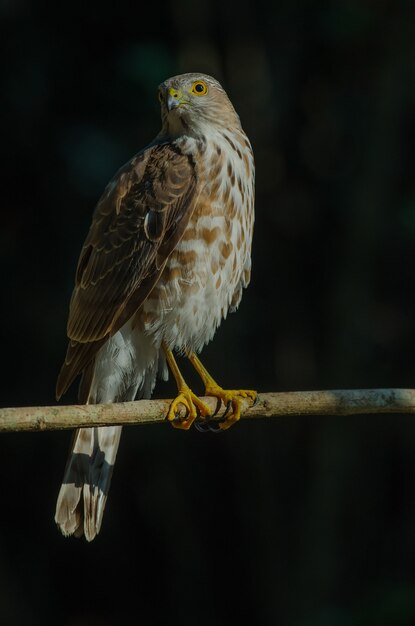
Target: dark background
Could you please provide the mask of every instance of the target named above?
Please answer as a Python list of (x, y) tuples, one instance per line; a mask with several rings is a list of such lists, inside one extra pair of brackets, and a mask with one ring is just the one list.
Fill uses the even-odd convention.
[[(0, 146), (1, 156), (1, 404), (7, 406), (54, 404), (54, 385), (66, 347), (66, 318), (77, 258), (96, 202), (112, 174), (160, 130), (156, 87), (166, 77), (186, 71), (204, 71), (217, 77), (226, 88), (253, 143), (257, 167), (257, 193), (252, 282), (237, 313), (228, 317), (203, 355), (205, 363), (222, 385), (268, 391), (379, 387), (415, 387), (415, 215), (414, 154), (415, 2), (357, 0), (224, 2), (220, 0), (82, 4), (3, 0), (0, 4), (1, 86)], [(245, 420), (223, 435), (178, 432), (167, 425), (125, 428), (101, 533), (93, 543), (62, 537), (53, 523), (54, 509), (70, 439), (70, 432), (7, 434), (0, 438), (1, 501), (0, 526), (0, 623), (10, 625), (216, 625), (241, 624), (298, 626), (415, 625), (415, 420), (403, 415)], [(172, 397), (174, 386), (160, 382), (155, 396)], [(75, 385), (62, 401), (76, 402)], [(197, 392), (201, 383), (183, 366)]]

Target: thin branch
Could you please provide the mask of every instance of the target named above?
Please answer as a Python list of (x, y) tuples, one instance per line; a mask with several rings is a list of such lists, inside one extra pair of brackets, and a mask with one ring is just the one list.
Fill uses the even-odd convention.
[[(250, 407), (250, 401), (243, 400), (242, 418), (264, 418), (294, 415), (329, 415), (333, 416), (359, 414), (396, 413), (415, 413), (415, 389), (370, 389), (366, 390), (345, 390), (268, 393), (261, 393), (255, 407)], [(137, 402), (91, 405), (79, 405), (7, 408), (0, 409), (0, 431), (35, 431), (69, 429), (94, 426), (151, 424), (164, 422), (171, 400), (142, 400)], [(202, 398), (215, 412), (217, 403), (213, 398)], [(220, 418), (221, 410), (216, 417)]]

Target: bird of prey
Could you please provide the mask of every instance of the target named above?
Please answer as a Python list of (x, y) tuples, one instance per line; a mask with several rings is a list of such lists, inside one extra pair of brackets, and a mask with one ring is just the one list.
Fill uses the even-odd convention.
[[(171, 404), (167, 418), (176, 428), (188, 429), (198, 415), (209, 419), (210, 409), (187, 385), (179, 369), (173, 353), (185, 355), (201, 377), (206, 393), (220, 400), (229, 408), (227, 418), (218, 425), (224, 430), (239, 419), (241, 398), (257, 398), (253, 390), (228, 390), (220, 387), (202, 365), (197, 354), (213, 337), (223, 318), (239, 306), (243, 290), (250, 281), (251, 253), (254, 219), (254, 161), (251, 145), (241, 126), (240, 120), (225, 91), (216, 79), (203, 74), (187, 73), (167, 79), (158, 88), (162, 127), (156, 138), (118, 171), (107, 186), (94, 211), (91, 225), (80, 254), (70, 306), (67, 332), (69, 340), (66, 357), (57, 380), (57, 399), (61, 397), (80, 373), (79, 398), (80, 403), (110, 403), (151, 397), (157, 376), (167, 380), (169, 367), (178, 386), (178, 394)], [(99, 532), (121, 433), (121, 426), (80, 428), (75, 432), (57, 503), (55, 520), (64, 535), (84, 536), (90, 542)], [(185, 405), (185, 418), (178, 418), (179, 405)]]

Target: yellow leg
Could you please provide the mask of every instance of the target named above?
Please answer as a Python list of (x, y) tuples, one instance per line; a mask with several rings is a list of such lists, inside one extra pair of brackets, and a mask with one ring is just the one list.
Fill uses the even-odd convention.
[(201, 378), (205, 386), (205, 395), (215, 397), (223, 401), (226, 407), (232, 406), (232, 413), (227, 416), (225, 420), (219, 423), (219, 427), (224, 430), (231, 426), (240, 419), (241, 409), (241, 398), (250, 398), (255, 402), (257, 395), (257, 391), (247, 390), (226, 390), (219, 386), (205, 368), (195, 353), (191, 352), (188, 357), (193, 366), (196, 370)]
[[(178, 395), (172, 402), (168, 411), (167, 418), (175, 428), (187, 430), (190, 428), (197, 416), (197, 408), (203, 417), (210, 417), (210, 410), (208, 406), (193, 393), (186, 383), (179, 369), (172, 352), (163, 345), (163, 349), (165, 353), (167, 362), (174, 377), (178, 388)], [(178, 404), (182, 404), (186, 408), (187, 414), (185, 418), (178, 420), (176, 415)]]

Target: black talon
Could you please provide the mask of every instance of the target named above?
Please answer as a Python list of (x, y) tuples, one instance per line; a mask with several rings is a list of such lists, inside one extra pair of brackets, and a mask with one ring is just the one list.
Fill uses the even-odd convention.
[(232, 406), (232, 400), (229, 400), (227, 404), (224, 412), (222, 416), (221, 417), (220, 422), (226, 421), (225, 420)]
[(252, 407), (254, 407), (258, 404), (260, 399), (259, 398), (259, 394), (257, 394), (254, 401), (252, 405)]
[(222, 430), (218, 424), (218, 421), (210, 419), (202, 422), (197, 422), (195, 423), (195, 427), (199, 432), (204, 433), (211, 432), (215, 434), (216, 434), (223, 431)]
[(209, 431), (210, 429), (209, 423), (206, 421), (202, 422), (196, 422), (195, 424), (195, 428), (200, 432), (205, 433)]
[(219, 411), (221, 407), (221, 403), (222, 405), (220, 398), (217, 398), (217, 402), (215, 410), (211, 416), (211, 417), (215, 417)]
[(225, 431), (222, 430), (219, 425), (220, 422), (215, 422), (213, 423), (208, 425), (209, 427), (209, 431), (215, 434), (217, 434)]

